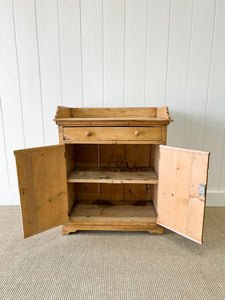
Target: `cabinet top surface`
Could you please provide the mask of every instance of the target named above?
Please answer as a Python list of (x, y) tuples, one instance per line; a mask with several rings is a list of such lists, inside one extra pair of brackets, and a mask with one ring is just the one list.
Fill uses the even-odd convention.
[(77, 126), (81, 124), (85, 125), (103, 125), (122, 126), (143, 125), (147, 126), (154, 125), (168, 125), (172, 120), (169, 114), (168, 107), (143, 107), (109, 108), (74, 108), (59, 106), (58, 105), (56, 115), (54, 120), (57, 125), (70, 126)]

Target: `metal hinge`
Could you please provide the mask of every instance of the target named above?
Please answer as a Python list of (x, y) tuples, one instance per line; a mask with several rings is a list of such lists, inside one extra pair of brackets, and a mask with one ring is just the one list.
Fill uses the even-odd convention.
[(202, 184), (202, 183), (198, 186), (199, 194), (201, 197), (205, 197), (206, 185), (207, 184)]

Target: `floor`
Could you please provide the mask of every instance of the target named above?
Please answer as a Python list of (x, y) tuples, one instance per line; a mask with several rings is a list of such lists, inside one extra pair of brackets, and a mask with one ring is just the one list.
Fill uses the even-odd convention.
[(24, 240), (22, 230), (20, 207), (2, 207), (0, 209), (0, 299), (67, 299), (98, 299), (136, 299), (188, 299), (205, 299), (225, 299), (225, 208), (207, 208), (205, 226), (204, 242), (202, 246), (195, 243), (167, 230), (164, 235), (158, 236), (147, 233), (91, 232), (80, 232), (67, 236), (61, 236), (61, 226)]

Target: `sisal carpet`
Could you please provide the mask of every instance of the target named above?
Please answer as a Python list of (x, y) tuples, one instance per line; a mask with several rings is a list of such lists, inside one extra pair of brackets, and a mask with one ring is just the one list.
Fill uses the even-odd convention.
[(225, 208), (207, 208), (205, 225), (204, 246), (199, 245), (167, 230), (163, 236), (151, 235), (147, 233), (89, 232), (80, 232), (67, 236), (61, 236), (61, 226), (27, 239), (23, 240), (20, 206), (0, 207), (0, 299), (66, 299), (99, 299), (173, 299), (202, 300), (211, 299), (225, 299)]

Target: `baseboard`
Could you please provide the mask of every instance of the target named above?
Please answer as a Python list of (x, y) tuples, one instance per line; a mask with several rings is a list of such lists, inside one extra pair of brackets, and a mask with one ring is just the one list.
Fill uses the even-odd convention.
[[(19, 205), (20, 203), (19, 196), (19, 192), (17, 191), (0, 190), (0, 205)], [(206, 206), (225, 206), (225, 191), (218, 192), (216, 191), (208, 191), (207, 196), (206, 202)]]
[(20, 204), (19, 193), (17, 189), (17, 191), (1, 190), (0, 191), (0, 205), (18, 205)]
[(208, 193), (207, 191), (206, 206), (221, 206), (221, 207), (225, 206), (225, 191), (217, 192), (219, 191), (209, 191)]

